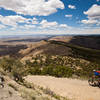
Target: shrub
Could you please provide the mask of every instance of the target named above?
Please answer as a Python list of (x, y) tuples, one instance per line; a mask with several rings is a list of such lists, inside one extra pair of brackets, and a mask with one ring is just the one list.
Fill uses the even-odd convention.
[(73, 73), (72, 69), (68, 67), (64, 66), (56, 66), (53, 71), (54, 75), (54, 76), (59, 77), (71, 77)]
[(10, 58), (4, 58), (0, 60), (0, 65), (4, 70), (5, 71), (11, 72), (13, 64), (14, 64), (15, 60), (16, 59)]
[(40, 75), (41, 73), (41, 71), (39, 67), (34, 67), (30, 68), (28, 72), (33, 75)]
[(65, 66), (57, 66), (53, 67), (51, 66), (47, 66), (43, 68), (42, 73), (44, 75), (50, 75), (58, 77), (71, 77), (73, 73), (72, 69)]
[(41, 74), (46, 75), (53, 75), (53, 71), (54, 67), (50, 66), (47, 66), (43, 67), (43, 68), (41, 72)]

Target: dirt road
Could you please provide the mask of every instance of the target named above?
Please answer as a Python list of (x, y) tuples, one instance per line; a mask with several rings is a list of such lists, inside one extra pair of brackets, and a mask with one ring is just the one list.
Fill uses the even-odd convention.
[(61, 95), (62, 96), (70, 98), (68, 99), (77, 100), (100, 100), (100, 88), (96, 87), (93, 87), (89, 86), (87, 81), (85, 81), (74, 79), (62, 78), (58, 78), (47, 76), (28, 76), (25, 78), (28, 82), (33, 83), (37, 85), (41, 86), (45, 88), (47, 87), (49, 88), (57, 94)]

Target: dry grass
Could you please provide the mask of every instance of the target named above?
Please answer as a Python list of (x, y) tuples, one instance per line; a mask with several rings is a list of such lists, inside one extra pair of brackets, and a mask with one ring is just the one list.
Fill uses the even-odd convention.
[(9, 83), (8, 85), (16, 91), (18, 91), (18, 88), (13, 84)]

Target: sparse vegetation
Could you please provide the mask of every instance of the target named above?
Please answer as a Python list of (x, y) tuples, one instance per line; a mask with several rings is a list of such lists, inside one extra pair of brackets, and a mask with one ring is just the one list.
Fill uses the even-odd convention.
[[(28, 100), (51, 100), (48, 96), (46, 97), (42, 97), (42, 93), (43, 92), (44, 94), (54, 98), (57, 100), (67, 100), (67, 99), (55, 94), (55, 93), (48, 88), (45, 89), (41, 87), (42, 88), (39, 88), (42, 92), (38, 91), (37, 89), (36, 91), (34, 84), (31, 84), (24, 81), (23, 77), (29, 75), (49, 75), (57, 77), (61, 77), (76, 78), (87, 78), (91, 76), (92, 76), (93, 70), (94, 69), (99, 69), (100, 59), (100, 50), (91, 49), (83, 47), (78, 46), (70, 43), (67, 43), (59, 41), (51, 41), (43, 40), (46, 42), (45, 45), (38, 46), (29, 50), (30, 51), (22, 55), (18, 55), (17, 58), (14, 56), (13, 56), (13, 52), (15, 56), (16, 55), (15, 51), (13, 51), (10, 55), (9, 53), (10, 57), (5, 57), (0, 59), (0, 71), (2, 68), (2, 73), (3, 73), (9, 76), (13, 79), (18, 83), (24, 87), (23, 89), (19, 90), (18, 89), (15, 85), (11, 84), (7, 84), (11, 87), (16, 91), (20, 91), (22, 97)], [(34, 51), (43, 50), (41, 49), (45, 50), (42, 52), (44, 53), (38, 54), (35, 56), (33, 56)], [(27, 55), (32, 58), (29, 60), (27, 60), (23, 62), (22, 59), (22, 58)], [(17, 49), (17, 54), (18, 54), (19, 50), (24, 47), (19, 47), (18, 51)], [(40, 99), (37, 99), (36, 95), (40, 96), (39, 95), (41, 96)], [(64, 55), (63, 52), (58, 52), (63, 50), (65, 50), (64, 53)], [(12, 95), (12, 92), (9, 91), (9, 94)], [(27, 48), (27, 46), (26, 46), (23, 48)], [(33, 91), (28, 91), (28, 90), (32, 90)], [(15, 45), (14, 49), (16, 47)], [(42, 48), (47, 48), (45, 49)], [(49, 44), (49, 48), (48, 46)], [(60, 50), (59, 48), (60, 46)], [(66, 47), (66, 51), (65, 49)], [(18, 57), (19, 56), (21, 57)]]
[(88, 59), (86, 60), (92, 61), (98, 63), (100, 63), (100, 59), (99, 61), (100, 58), (99, 53), (100, 55), (100, 50), (97, 50), (83, 47), (76, 45), (64, 42), (59, 41), (55, 41), (51, 40), (53, 41), (49, 41), (49, 43), (54, 44), (61, 45), (71, 48), (73, 52), (72, 55), (72, 57), (79, 58)]
[(11, 97), (13, 94), (10, 90), (9, 90), (8, 92)]
[[(96, 63), (85, 60), (81, 58), (75, 58), (68, 56), (54, 56), (46, 55), (48, 56), (44, 55), (39, 55), (37, 56), (32, 58), (32, 62), (30, 59), (30, 61), (26, 61), (24, 64), (19, 60), (12, 58), (4, 58), (0, 60), (0, 66), (5, 72), (9, 73), (12, 78), (16, 81), (21, 81), (22, 83), (23, 79), (22, 77), (28, 75), (49, 75), (57, 77), (73, 77), (75, 75), (79, 77), (88, 77), (92, 75), (93, 71), (93, 69), (99, 69), (99, 65)], [(45, 59), (45, 60), (42, 59), (46, 58)]]
[(35, 98), (36, 95), (33, 93), (35, 92), (29, 91), (28, 90), (24, 88), (25, 89), (22, 89), (20, 90), (21, 96), (22, 97), (26, 99), (27, 100), (36, 100), (36, 96)]
[(48, 88), (39, 87), (39, 89), (43, 91), (43, 93), (47, 94), (48, 95), (49, 95), (57, 100), (70, 100), (68, 98), (64, 97), (61, 96), (56, 94), (47, 87)]
[(17, 87), (13, 84), (9, 83), (8, 85), (16, 91), (18, 91)]

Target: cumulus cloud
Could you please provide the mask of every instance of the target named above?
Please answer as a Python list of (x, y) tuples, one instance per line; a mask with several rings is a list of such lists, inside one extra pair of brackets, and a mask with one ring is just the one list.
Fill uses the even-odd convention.
[(43, 29), (48, 29), (59, 30), (66, 29), (70, 29), (71, 27), (66, 24), (59, 24), (55, 21), (51, 22), (49, 22), (46, 20), (42, 20), (40, 23), (40, 27), (38, 28)]
[[(35, 26), (39, 24), (38, 19), (37, 19), (34, 17), (33, 19), (29, 18), (25, 18), (19, 15), (9, 16), (4, 16), (0, 15), (0, 21), (1, 25), (0, 23), (0, 29), (6, 28), (7, 30), (8, 28), (11, 30), (18, 30), (22, 29), (24, 30), (27, 29), (25, 30), (29, 29), (33, 29), (37, 27)], [(11, 27), (9, 27), (9, 26), (10, 26)]]
[(61, 24), (60, 27), (69, 27), (65, 24)]
[(81, 22), (85, 24), (96, 24), (97, 22), (97, 20), (94, 20), (91, 19), (87, 20), (82, 20)]
[(56, 21), (52, 22), (48, 22), (47, 20), (43, 20), (40, 22), (41, 28), (53, 28), (57, 27), (58, 23)]
[(84, 14), (89, 16), (87, 17), (93, 19), (98, 19), (99, 18), (100, 20), (100, 5), (95, 4), (90, 8), (89, 7), (88, 11), (85, 11)]
[(69, 18), (73, 16), (71, 15), (65, 15), (65, 17), (69, 17)]
[(68, 5), (68, 8), (72, 9), (76, 9), (77, 8), (73, 5)]
[(17, 26), (18, 23), (29, 23), (29, 20), (31, 20), (31, 19), (27, 19), (23, 17), (18, 15), (12, 16), (4, 16), (0, 15), (0, 22), (5, 25), (12, 26)]
[(64, 24), (60, 24), (59, 27), (62, 28), (70, 28), (68, 29), (72, 28), (68, 26), (69, 25)]
[(44, 0), (0, 0), (0, 7), (2, 7), (8, 10), (12, 10), (20, 14), (31, 15), (33, 15), (46, 16), (51, 14), (57, 12), (57, 9), (64, 9), (64, 5), (62, 1), (58, 0), (46, 0), (48, 1)]
[(0, 29), (5, 28), (5, 25), (8, 29), (8, 26), (11, 26), (9, 28), (12, 30), (16, 30), (16, 29), (18, 30), (23, 29), (23, 30), (27, 29), (25, 30), (30, 29), (39, 29), (37, 30), (42, 29), (56, 29), (65, 28), (69, 28), (69, 26), (65, 24), (59, 24), (55, 21), (51, 22), (49, 22), (46, 20), (39, 21), (38, 19), (34, 17), (33, 19), (29, 18), (26, 18), (19, 15), (9, 16), (4, 16), (0, 15), (0, 22), (1, 24)]
[(93, 6), (86, 11), (82, 12), (86, 15), (87, 15), (88, 20), (82, 20), (81, 22), (85, 24), (93, 24), (100, 25), (100, 6), (96, 4), (93, 5)]
[(28, 24), (25, 24), (25, 25), (17, 27), (19, 29), (27, 30), (30, 29), (28, 30), (36, 28), (36, 26), (31, 24), (32, 25)]

